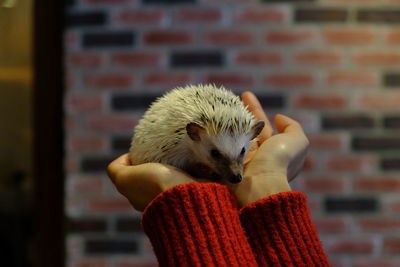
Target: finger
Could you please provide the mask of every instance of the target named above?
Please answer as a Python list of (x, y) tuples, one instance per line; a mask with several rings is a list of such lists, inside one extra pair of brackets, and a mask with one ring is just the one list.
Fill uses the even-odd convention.
[(258, 150), (253, 150), (249, 151), (243, 163), (244, 163), (245, 166), (251, 161), (257, 151)]
[(126, 167), (131, 165), (130, 163), (129, 154), (124, 154), (119, 157), (111, 162), (107, 167), (108, 175), (112, 178), (113, 175), (122, 167)]
[(273, 130), (271, 124), (262, 107), (256, 96), (252, 93), (248, 91), (245, 91), (241, 96), (241, 98), (244, 104), (247, 105), (248, 110), (253, 113), (253, 114), (256, 118), (265, 122), (265, 125), (262, 131), (259, 136), (260, 141), (262, 142), (269, 138), (273, 134)]
[(295, 132), (304, 134), (303, 130), (300, 124), (296, 121), (288, 117), (281, 114), (277, 114), (274, 119), (277, 130), (281, 133), (284, 133)]

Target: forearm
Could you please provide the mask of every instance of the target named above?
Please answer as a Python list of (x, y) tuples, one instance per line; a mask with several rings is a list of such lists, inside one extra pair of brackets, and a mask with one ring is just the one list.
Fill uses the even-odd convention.
[(160, 266), (257, 266), (255, 259), (241, 224), (235, 202), (229, 190), (224, 186), (212, 183), (191, 183), (174, 187), (161, 194), (148, 205), (143, 215), (143, 227), (152, 244)]
[(328, 261), (318, 237), (317, 231), (311, 221), (305, 195), (300, 192), (292, 192), (294, 191), (275, 194), (250, 204), (240, 210), (240, 219), (245, 230), (259, 266), (329, 266)]

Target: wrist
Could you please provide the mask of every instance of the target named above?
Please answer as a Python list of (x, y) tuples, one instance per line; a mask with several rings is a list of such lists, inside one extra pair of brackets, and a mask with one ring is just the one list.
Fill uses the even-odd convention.
[(288, 182), (287, 177), (285, 173), (266, 173), (262, 174), (244, 177), (250, 180), (250, 185), (248, 194), (244, 197), (239, 198), (239, 203), (242, 207), (275, 194), (291, 191), (291, 188)]

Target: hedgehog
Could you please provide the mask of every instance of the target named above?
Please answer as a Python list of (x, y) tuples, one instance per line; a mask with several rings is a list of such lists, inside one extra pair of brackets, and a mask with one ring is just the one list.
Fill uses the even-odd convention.
[(221, 183), (238, 183), (242, 181), (243, 174), (244, 160), (250, 147), (264, 127), (264, 121), (257, 121), (238, 96), (223, 87), (217, 87), (213, 85), (187, 85), (189, 86), (175, 88), (153, 102), (135, 127), (129, 153), (132, 164), (139, 164), (153, 162), (168, 164), (181, 169), (196, 178), (203, 178)]

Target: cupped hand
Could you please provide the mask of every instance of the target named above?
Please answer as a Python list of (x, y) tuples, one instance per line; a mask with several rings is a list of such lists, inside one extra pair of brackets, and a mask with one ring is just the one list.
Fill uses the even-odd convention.
[(128, 154), (124, 154), (109, 164), (107, 170), (110, 178), (119, 192), (127, 198), (135, 209), (142, 212), (150, 202), (159, 194), (174, 186), (197, 181), (186, 173), (179, 169), (172, 166), (158, 163), (148, 163), (137, 165), (132, 165)]
[(255, 95), (249, 92), (244, 92), (241, 97), (244, 103), (257, 119), (265, 121), (265, 127), (258, 137), (258, 142), (254, 145), (249, 153), (245, 162), (244, 177), (243, 181), (238, 185), (228, 185), (236, 195), (239, 201), (239, 205), (243, 206), (276, 193), (284, 192), (292, 190), (288, 182), (296, 177), (303, 167), (309, 144), (309, 142), (298, 122), (284, 115), (276, 115), (274, 119), (274, 123), (279, 133), (275, 134), (268, 119)]

